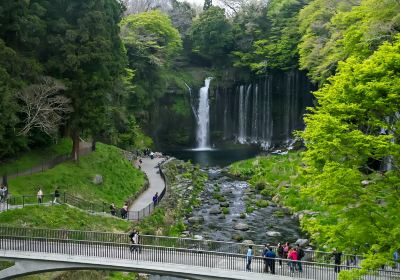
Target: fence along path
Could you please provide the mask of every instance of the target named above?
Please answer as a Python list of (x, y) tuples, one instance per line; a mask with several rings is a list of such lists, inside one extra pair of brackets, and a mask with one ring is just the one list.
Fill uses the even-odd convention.
[[(142, 168), (149, 180), (149, 187), (135, 199), (129, 208), (126, 218), (129, 220), (138, 221), (151, 214), (154, 210), (155, 206), (152, 200), (153, 195), (157, 192), (159, 196), (158, 203), (162, 199), (166, 191), (166, 185), (164, 175), (160, 166), (165, 160), (165, 158), (157, 158), (153, 159), (147, 158), (143, 158), (143, 163)], [(47, 194), (43, 196), (43, 203), (39, 204), (36, 195), (24, 195), (15, 197), (11, 197), (2, 203), (0, 203), (0, 212), (9, 210), (22, 208), (26, 206), (36, 205), (49, 206), (54, 205), (53, 201), (54, 197), (52, 194)], [(59, 201), (60, 202), (67, 203), (76, 207), (93, 212), (108, 212), (110, 204), (105, 202), (101, 203), (92, 203), (64, 192)], [(87, 146), (80, 152), (88, 153), (92, 150), (91, 147)], [(29, 170), (25, 175), (31, 174)], [(22, 176), (21, 173), (14, 176)], [(41, 168), (37, 172), (43, 171)]]
[[(213, 250), (190, 249), (186, 248), (142, 243), (132, 251), (131, 246), (127, 241), (129, 236), (119, 234), (78, 231), (34, 229), (0, 227), (0, 250), (3, 257), (11, 256), (17, 252), (28, 253), (38, 253), (34, 257), (40, 260), (41, 256), (48, 259), (53, 255), (70, 255), (86, 257), (93, 259), (133, 260), (146, 262), (158, 266), (165, 263), (170, 264), (183, 265), (198, 267), (234, 271), (245, 271), (245, 254), (221, 252)], [(328, 264), (302, 261), (303, 272), (293, 271), (289, 269), (290, 260), (282, 259), (282, 266), (278, 265), (280, 259), (276, 259), (276, 275), (301, 279), (317, 279), (336, 280), (338, 275), (334, 271), (334, 265)], [(399, 271), (379, 270), (362, 277), (363, 280), (399, 279), (400, 275)], [(259, 275), (265, 275), (264, 257), (256, 256), (252, 260), (251, 271)], [(171, 239), (164, 237), (152, 237), (145, 242), (158, 240), (158, 243), (168, 243)], [(340, 270), (355, 268), (341, 265)], [(257, 277), (254, 279), (263, 279)]]
[[(59, 164), (60, 164), (68, 160), (72, 159), (72, 157), (70, 153), (66, 154), (57, 156), (52, 159), (47, 161), (43, 161), (40, 165), (35, 166), (25, 170), (17, 170), (17, 172), (12, 174), (8, 174), (6, 173), (0, 175), (3, 176), (3, 184), (5, 180), (11, 179), (23, 176), (32, 175), (32, 174), (42, 172), (49, 169), (53, 168)], [(79, 151), (80, 156), (86, 155), (92, 152), (93, 148), (92, 143), (84, 142), (80, 142)]]

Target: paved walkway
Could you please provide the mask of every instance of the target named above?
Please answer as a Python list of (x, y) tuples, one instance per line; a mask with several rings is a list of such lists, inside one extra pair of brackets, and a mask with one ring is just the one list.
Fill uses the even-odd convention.
[(138, 197), (127, 210), (132, 211), (139, 211), (148, 206), (152, 201), (152, 199), (156, 192), (160, 195), (164, 188), (165, 184), (159, 172), (158, 164), (162, 162), (165, 158), (156, 158), (152, 159), (148, 158), (142, 158), (143, 163), (141, 165), (141, 169), (146, 175), (149, 181), (149, 188)]

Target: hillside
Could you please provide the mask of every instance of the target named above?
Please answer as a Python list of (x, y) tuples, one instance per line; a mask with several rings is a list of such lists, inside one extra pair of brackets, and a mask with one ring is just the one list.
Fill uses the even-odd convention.
[[(145, 183), (145, 177), (142, 172), (134, 168), (130, 162), (123, 157), (122, 151), (116, 147), (98, 143), (96, 151), (86, 156), (81, 157), (79, 163), (69, 162), (62, 163), (54, 168), (44, 172), (9, 180), (9, 191), (13, 196), (26, 195), (36, 195), (40, 186), (45, 194), (52, 194), (57, 186), (61, 192), (65, 192), (84, 199), (91, 202), (104, 202), (109, 203), (113, 202), (118, 206), (141, 189)], [(103, 183), (97, 185), (92, 182), (95, 175), (101, 175), (103, 179)]]

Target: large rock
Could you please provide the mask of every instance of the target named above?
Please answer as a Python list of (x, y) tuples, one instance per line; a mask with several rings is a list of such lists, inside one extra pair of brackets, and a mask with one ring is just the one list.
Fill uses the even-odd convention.
[(196, 216), (188, 218), (188, 222), (192, 224), (196, 224), (203, 223), (204, 221), (204, 217), (202, 216)]
[(241, 243), (248, 245), (254, 245), (255, 244), (254, 241), (250, 240), (243, 240)]
[(266, 234), (267, 236), (274, 237), (279, 237), (283, 235), (279, 232), (275, 231), (267, 231)]
[(209, 210), (209, 214), (216, 215), (221, 214), (222, 212), (221, 208), (219, 207), (213, 207)]
[(234, 224), (233, 228), (236, 230), (246, 231), (249, 230), (249, 226), (248, 224), (239, 222), (239, 223)]
[(307, 239), (298, 239), (295, 243), (295, 244), (300, 246), (303, 247), (308, 246), (309, 244), (309, 240)]
[(194, 235), (194, 239), (199, 240), (203, 240), (204, 239), (203, 236), (199, 235)]
[(92, 181), (95, 185), (99, 185), (103, 183), (103, 179), (102, 175), (98, 174), (96, 174), (93, 179)]
[(222, 207), (229, 207), (229, 202), (221, 202), (220, 205)]

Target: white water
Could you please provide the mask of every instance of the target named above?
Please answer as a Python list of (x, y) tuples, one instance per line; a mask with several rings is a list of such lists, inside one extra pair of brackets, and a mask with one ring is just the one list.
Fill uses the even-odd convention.
[(212, 77), (208, 77), (205, 81), (205, 86), (200, 89), (199, 96), (199, 105), (197, 113), (198, 118), (197, 119), (197, 132), (196, 134), (197, 146), (196, 150), (209, 150), (211, 149), (209, 141), (209, 129), (210, 131), (209, 122), (209, 99), (208, 95), (209, 87)]

